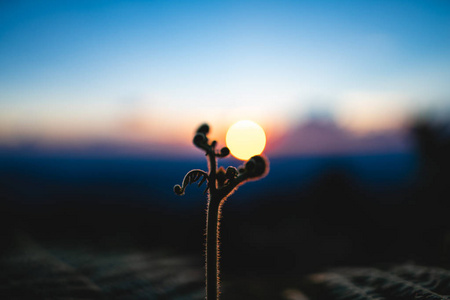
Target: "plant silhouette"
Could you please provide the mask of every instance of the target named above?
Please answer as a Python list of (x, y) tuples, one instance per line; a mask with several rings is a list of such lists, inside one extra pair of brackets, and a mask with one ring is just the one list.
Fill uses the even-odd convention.
[(226, 198), (234, 192), (238, 186), (247, 181), (260, 179), (268, 173), (268, 159), (258, 155), (251, 158), (242, 166), (238, 168), (229, 166), (226, 170), (223, 167), (217, 168), (217, 158), (222, 158), (228, 156), (230, 152), (227, 147), (223, 147), (220, 151), (216, 151), (217, 141), (208, 141), (209, 125), (203, 124), (198, 129), (194, 137), (193, 142), (195, 146), (205, 151), (208, 163), (208, 172), (196, 169), (188, 172), (184, 178), (182, 185), (175, 185), (174, 192), (179, 195), (183, 195), (187, 186), (198, 181), (198, 186), (201, 186), (204, 182), (208, 183), (204, 193), (208, 192), (207, 218), (206, 227), (206, 299), (212, 300), (218, 299), (219, 295), (219, 225), (221, 213), (221, 208)]

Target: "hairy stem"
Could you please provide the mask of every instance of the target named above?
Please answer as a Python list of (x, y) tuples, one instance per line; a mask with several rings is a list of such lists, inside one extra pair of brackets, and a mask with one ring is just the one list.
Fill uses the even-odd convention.
[(210, 194), (207, 211), (206, 238), (206, 267), (205, 265), (206, 273), (206, 300), (217, 300), (219, 296), (219, 271), (218, 266), (219, 262), (218, 249), (218, 227), (220, 203), (221, 199), (217, 196), (216, 174), (217, 170), (217, 163), (215, 153), (215, 143), (213, 142), (209, 151), (207, 154), (209, 162), (209, 190)]
[(219, 266), (218, 231), (219, 219), (220, 199), (218, 199), (211, 194), (210, 200), (208, 204), (207, 215), (206, 238), (206, 300), (214, 300), (218, 299), (219, 293)]

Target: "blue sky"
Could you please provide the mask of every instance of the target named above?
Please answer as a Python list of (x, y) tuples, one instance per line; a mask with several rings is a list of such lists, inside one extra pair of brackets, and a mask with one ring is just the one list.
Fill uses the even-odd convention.
[(446, 1), (117, 1), (2, 1), (0, 5), (0, 143), (14, 143), (26, 139), (40, 140), (44, 143), (76, 143), (108, 140), (135, 143), (184, 143), (199, 122), (207, 121), (217, 126), (216, 135), (223, 136), (227, 127), (239, 119), (251, 119), (261, 124), (270, 135), (281, 135), (303, 120), (319, 115), (331, 117), (342, 126), (358, 132), (380, 131), (401, 126), (410, 116), (423, 112), (446, 114), (450, 107), (450, 2)]

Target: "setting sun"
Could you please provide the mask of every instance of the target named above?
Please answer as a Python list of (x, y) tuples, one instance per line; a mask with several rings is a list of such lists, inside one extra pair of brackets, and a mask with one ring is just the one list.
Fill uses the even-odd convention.
[(263, 152), (266, 142), (266, 136), (263, 128), (254, 122), (246, 120), (237, 122), (230, 127), (227, 132), (226, 137), (226, 142), (227, 146), (230, 150), (231, 154), (235, 157), (241, 160), (247, 160), (253, 156), (261, 154)]

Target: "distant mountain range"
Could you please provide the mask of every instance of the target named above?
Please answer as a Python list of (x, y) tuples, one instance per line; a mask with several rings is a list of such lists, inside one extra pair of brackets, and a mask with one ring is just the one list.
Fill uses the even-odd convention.
[(385, 153), (406, 152), (410, 150), (412, 146), (412, 142), (408, 130), (400, 128), (387, 131), (359, 134), (341, 127), (333, 121), (329, 120), (311, 120), (301, 124), (273, 143), (272, 148), (273, 154), (282, 156), (311, 155), (355, 154), (362, 153)]

